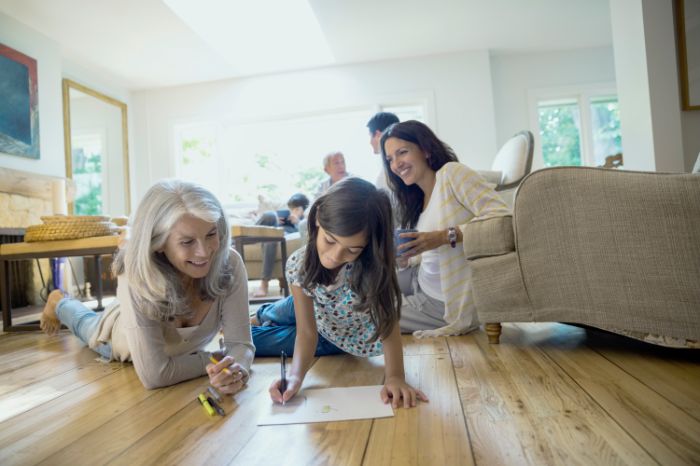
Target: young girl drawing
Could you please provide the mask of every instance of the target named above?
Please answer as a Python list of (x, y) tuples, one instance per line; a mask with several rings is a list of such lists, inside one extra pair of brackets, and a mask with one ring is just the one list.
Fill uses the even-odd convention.
[(307, 245), (294, 252), (286, 264), (286, 275), (293, 296), (259, 308), (255, 323), (263, 326), (253, 326), (253, 338), (259, 356), (279, 356), (282, 350), (294, 356), (285, 392), (281, 393), (279, 378), (273, 382), (269, 390), (272, 399), (277, 402), (289, 401), (300, 388), (314, 356), (343, 353), (366, 357), (385, 354), (385, 382), (380, 395), (384, 402), (392, 401), (393, 406), (414, 407), (417, 400), (428, 401), (426, 396), (406, 383), (403, 366), (402, 345), (398, 323), (400, 314), (401, 300), (395, 269), (390, 201), (386, 193), (378, 190), (370, 183), (358, 178), (348, 178), (335, 184), (313, 204), (308, 217), (309, 237)]
[[(78, 301), (65, 297), (58, 289), (51, 293), (41, 319), (41, 328), (50, 335), (57, 333), (62, 323), (92, 349), (107, 359), (125, 361), (132, 359), (137, 375), (147, 389), (170, 385), (207, 374), (212, 385), (224, 393), (233, 394), (242, 388), (247, 380), (254, 353), (248, 317), (247, 276), (240, 256), (231, 250), (229, 225), (220, 203), (209, 191), (195, 184), (174, 180), (157, 182), (146, 193), (131, 222), (130, 237), (117, 253), (113, 268), (118, 278), (117, 298), (100, 316)], [(216, 354), (219, 364), (210, 363), (211, 354), (203, 349), (222, 330), (228, 355)]]
[(475, 171), (460, 163), (452, 149), (444, 143), (424, 124), (417, 121), (406, 121), (387, 127), (380, 141), (388, 184), (395, 196), (401, 228), (410, 228), (418, 231), (401, 233), (399, 237), (411, 239), (398, 247), (403, 305), (401, 312), (401, 330), (421, 337), (462, 334), (477, 328), (479, 324), (472, 295), (469, 264), (462, 251), (462, 227), (477, 216), (483, 218), (510, 214), (507, 206), (489, 183)]

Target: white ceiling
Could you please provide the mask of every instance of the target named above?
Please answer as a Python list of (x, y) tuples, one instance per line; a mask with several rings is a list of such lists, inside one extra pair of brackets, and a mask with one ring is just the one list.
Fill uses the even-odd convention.
[[(605, 46), (612, 43), (608, 0), (308, 0), (332, 53), (334, 65), (437, 54), (465, 50), (489, 50), (493, 53), (511, 53)], [(132, 90), (175, 85), (304, 68), (308, 63), (264, 59), (254, 66), (240, 66), (236, 59), (236, 47), (256, 51), (257, 36), (232, 44), (211, 42), (213, 37), (226, 37), (218, 34), (197, 34), (194, 30), (202, 30), (202, 12), (213, 14), (212, 27), (228, 24), (215, 6), (220, 0), (193, 0), (199, 9), (196, 23), (178, 10), (178, 15), (160, 0), (0, 0), (0, 11), (39, 31), (60, 44), (63, 56), (81, 66), (112, 75), (117, 82)], [(257, 22), (260, 35), (274, 38), (280, 18), (275, 15), (275, 3), (283, 0), (251, 0), (267, 5), (271, 21), (250, 20)], [(244, 21), (245, 1), (225, 0), (241, 4), (239, 21)], [(287, 31), (280, 41), (295, 34)]]

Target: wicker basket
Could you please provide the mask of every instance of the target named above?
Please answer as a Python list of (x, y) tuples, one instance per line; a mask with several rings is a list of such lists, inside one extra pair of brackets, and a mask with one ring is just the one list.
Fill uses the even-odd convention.
[(24, 240), (26, 242), (32, 242), (75, 239), (98, 236), (104, 236), (116, 234), (116, 227), (112, 222), (100, 221), (96, 222), (92, 221), (89, 222), (85, 221), (73, 223), (69, 222), (59, 221), (59, 222), (28, 226), (26, 229)]
[(110, 217), (106, 216), (74, 215), (53, 215), (51, 216), (44, 216), (40, 217), (44, 224), (48, 224), (71, 223), (71, 224), (84, 223), (106, 222), (110, 221)]

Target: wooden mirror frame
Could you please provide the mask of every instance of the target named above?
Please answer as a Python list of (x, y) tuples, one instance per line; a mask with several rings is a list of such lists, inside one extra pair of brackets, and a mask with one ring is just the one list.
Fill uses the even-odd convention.
[[(121, 112), (122, 152), (124, 167), (124, 190), (126, 215), (130, 214), (131, 210), (130, 197), (130, 177), (128, 145), (127, 104), (89, 88), (69, 79), (65, 78), (62, 80), (63, 102), (64, 138), (66, 173), (66, 178), (72, 179), (72, 154), (70, 92), (71, 88), (100, 100), (108, 104), (113, 105), (119, 108)], [(69, 214), (73, 214), (74, 210), (74, 203), (71, 201), (68, 205), (68, 210)]]
[[(678, 52), (680, 80), (682, 103), (682, 110), (700, 110), (700, 102), (690, 102), (690, 95), (688, 61), (688, 44), (685, 23), (685, 0), (676, 0), (675, 6)], [(700, 0), (689, 0), (692, 1), (700, 1)]]

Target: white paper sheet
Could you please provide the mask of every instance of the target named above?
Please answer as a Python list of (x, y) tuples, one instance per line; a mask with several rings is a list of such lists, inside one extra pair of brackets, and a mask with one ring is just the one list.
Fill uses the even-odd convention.
[(390, 417), (394, 415), (391, 404), (384, 404), (380, 397), (381, 384), (373, 386), (347, 387), (302, 390), (291, 400), (284, 405), (272, 402), (258, 421), (258, 425), (273, 425), (307, 423), (338, 421)]

